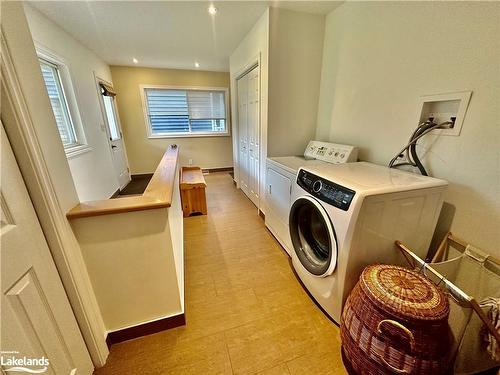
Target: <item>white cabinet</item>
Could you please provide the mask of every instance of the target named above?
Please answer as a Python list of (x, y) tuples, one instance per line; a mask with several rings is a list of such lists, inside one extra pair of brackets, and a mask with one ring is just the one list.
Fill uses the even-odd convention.
[(292, 246), (289, 233), (288, 218), (291, 200), (291, 189), (296, 175), (280, 167), (268, 159), (266, 173), (266, 198), (267, 208), (265, 218), (265, 222), (266, 226), (277, 239), (290, 256), (292, 250)]
[(285, 176), (282, 171), (268, 167), (267, 172), (268, 198), (268, 206), (276, 212), (280, 218), (283, 218), (283, 222), (287, 218), (290, 206), (291, 188), (292, 181), (289, 176)]

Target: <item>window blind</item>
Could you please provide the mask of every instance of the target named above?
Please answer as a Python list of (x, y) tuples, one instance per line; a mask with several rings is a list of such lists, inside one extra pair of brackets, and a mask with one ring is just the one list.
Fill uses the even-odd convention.
[(66, 100), (63, 91), (58, 70), (56, 66), (41, 59), (40, 63), (42, 74), (49, 98), (56, 122), (59, 133), (64, 146), (69, 146), (77, 143)]
[(145, 89), (146, 102), (151, 131), (152, 135), (171, 134), (212, 133), (226, 133), (226, 126), (225, 91), (219, 91), (183, 90), (169, 89)]

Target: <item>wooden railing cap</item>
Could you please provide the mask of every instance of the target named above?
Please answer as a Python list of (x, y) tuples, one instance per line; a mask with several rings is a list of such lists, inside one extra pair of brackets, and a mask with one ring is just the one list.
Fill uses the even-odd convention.
[(165, 152), (148, 185), (142, 195), (138, 196), (123, 197), (112, 199), (82, 202), (71, 209), (66, 215), (69, 220), (79, 218), (104, 215), (160, 208), (167, 208), (171, 206), (175, 179), (175, 174), (177, 166), (179, 149), (177, 145), (170, 145)]

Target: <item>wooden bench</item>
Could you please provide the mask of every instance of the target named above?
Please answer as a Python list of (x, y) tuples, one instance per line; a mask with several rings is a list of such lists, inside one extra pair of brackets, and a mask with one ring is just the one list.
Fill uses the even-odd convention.
[(202, 171), (199, 167), (182, 167), (180, 173), (180, 187), (183, 216), (187, 217), (195, 213), (207, 214), (207, 208), (205, 192), (206, 184)]

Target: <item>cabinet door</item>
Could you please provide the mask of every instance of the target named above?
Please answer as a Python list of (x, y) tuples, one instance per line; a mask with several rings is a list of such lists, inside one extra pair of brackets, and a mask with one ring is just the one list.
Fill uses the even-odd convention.
[(278, 171), (268, 167), (267, 172), (267, 199), (269, 207), (276, 213), (285, 224), (287, 224), (290, 207), (291, 193), (291, 179)]

